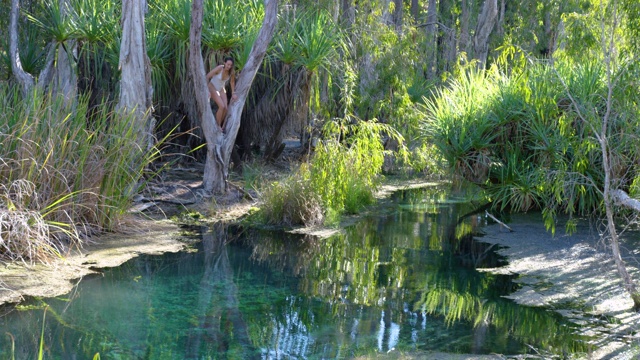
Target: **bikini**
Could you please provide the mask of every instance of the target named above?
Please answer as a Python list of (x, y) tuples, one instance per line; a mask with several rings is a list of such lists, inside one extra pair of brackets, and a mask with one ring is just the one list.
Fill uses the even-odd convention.
[(211, 83), (217, 91), (221, 91), (226, 93), (225, 85), (229, 79), (228, 77), (225, 81), (222, 78), (222, 72), (224, 71), (220, 71), (220, 72), (212, 77), (210, 81)]

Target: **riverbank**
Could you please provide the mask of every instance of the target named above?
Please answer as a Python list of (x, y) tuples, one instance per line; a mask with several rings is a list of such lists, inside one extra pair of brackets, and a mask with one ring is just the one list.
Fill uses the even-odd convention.
[[(68, 294), (84, 276), (100, 273), (100, 269), (116, 267), (135, 257), (144, 254), (159, 254), (184, 250), (189, 245), (179, 240), (182, 233), (179, 224), (183, 222), (196, 221), (204, 225), (217, 222), (232, 222), (240, 220), (261, 203), (256, 193), (248, 197), (237, 180), (226, 195), (207, 199), (198, 194), (202, 184), (202, 167), (198, 165), (173, 169), (163, 175), (163, 179), (150, 185), (148, 191), (140, 196), (132, 208), (130, 217), (125, 225), (126, 233), (104, 234), (89, 241), (80, 249), (70, 249), (63, 257), (51, 260), (49, 264), (28, 264), (19, 262), (0, 264), (0, 305), (20, 302), (29, 297), (54, 297)], [(389, 180), (381, 188), (377, 195), (378, 200), (382, 201), (397, 190), (426, 186), (434, 183), (415, 180)], [(318, 228), (297, 229), (293, 232), (305, 233), (320, 237), (327, 237), (340, 230), (333, 228)], [(272, 181), (285, 174), (287, 169), (271, 169), (265, 170), (266, 176)], [(345, 221), (345, 226), (357, 219), (349, 216)]]
[[(640, 314), (634, 311), (632, 301), (623, 287), (606, 244), (601, 239), (596, 229), (586, 221), (579, 223), (576, 233), (566, 235), (562, 224), (558, 224), (555, 236), (546, 230), (540, 215), (514, 214), (508, 225), (513, 232), (498, 224), (490, 225), (483, 229), (486, 235), (476, 239), (499, 246), (498, 253), (506, 257), (509, 263), (504, 267), (481, 270), (499, 274), (518, 274), (517, 282), (522, 286), (508, 297), (519, 304), (544, 307), (553, 309), (572, 321), (581, 325), (584, 335), (593, 336), (593, 352), (585, 355), (587, 359), (637, 359), (640, 355)], [(640, 258), (637, 251), (627, 251), (624, 258), (632, 277), (637, 279), (640, 274), (638, 265)]]
[[(590, 359), (636, 359), (640, 341), (636, 334), (640, 320), (637, 313), (631, 311), (631, 303), (622, 287), (606, 250), (595, 232), (587, 224), (582, 224), (574, 235), (565, 235), (562, 226), (558, 225), (558, 233), (554, 237), (544, 229), (539, 217), (528, 215), (514, 215), (509, 223), (514, 233), (497, 224), (484, 227), (485, 235), (477, 240), (499, 245), (498, 252), (508, 258), (509, 264), (503, 267), (483, 270), (503, 274), (519, 274), (520, 289), (508, 297), (521, 304), (551, 308), (577, 323), (582, 324), (586, 334), (594, 336), (594, 351), (583, 358)], [(223, 198), (208, 199), (196, 197), (202, 180), (199, 169), (180, 168), (175, 171), (175, 178), (169, 175), (164, 178), (162, 186), (156, 183), (153, 195), (145, 194), (133, 209), (137, 213), (127, 228), (131, 230), (128, 234), (117, 234), (100, 237), (82, 248), (72, 251), (63, 259), (56, 259), (50, 266), (40, 265), (11, 264), (0, 267), (0, 303), (16, 303), (29, 296), (52, 297), (66, 294), (86, 275), (99, 273), (101, 268), (117, 266), (138, 255), (181, 251), (189, 245), (180, 241), (181, 231), (178, 225), (181, 216), (196, 218), (204, 224), (218, 221), (233, 222), (243, 217), (259, 204), (258, 197), (247, 197), (241, 190), (233, 189)], [(429, 186), (435, 183), (420, 180), (388, 179), (377, 195), (381, 204), (396, 190)], [(305, 228), (293, 231), (321, 237), (329, 236), (340, 230), (323, 228)], [(391, 352), (386, 358), (426, 359), (433, 358), (434, 353), (395, 354)], [(640, 272), (637, 266), (630, 269), (636, 279)], [(357, 217), (347, 217), (344, 225), (357, 221)], [(505, 358), (488, 355), (477, 359)], [(437, 358), (452, 359), (440, 353)], [(628, 253), (629, 259), (635, 259), (634, 254)]]

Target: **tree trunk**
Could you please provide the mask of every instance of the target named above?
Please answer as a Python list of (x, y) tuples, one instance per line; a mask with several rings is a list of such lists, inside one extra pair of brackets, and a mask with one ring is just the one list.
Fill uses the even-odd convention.
[(393, 21), (397, 32), (400, 33), (402, 28), (403, 22), (403, 0), (394, 0), (394, 6)]
[(138, 133), (137, 138), (141, 148), (149, 149), (153, 144), (152, 136), (153, 126), (150, 114), (152, 103), (151, 65), (146, 52), (145, 26), (146, 0), (123, 0), (122, 7), (122, 36), (120, 49), (119, 66), (121, 71), (120, 94), (117, 109), (125, 114), (134, 113), (135, 128)]
[(341, 6), (342, 8), (341, 25), (346, 29), (350, 29), (355, 21), (355, 8), (352, 0), (342, 0)]
[(227, 179), (229, 162), (240, 124), (241, 113), (251, 84), (266, 52), (267, 47), (273, 36), (277, 20), (277, 0), (265, 0), (265, 14), (262, 27), (251, 50), (249, 57), (236, 82), (235, 93), (237, 100), (230, 103), (226, 122), (226, 133), (223, 134), (216, 124), (209, 102), (208, 90), (205, 79), (205, 72), (201, 49), (201, 40), (203, 12), (202, 0), (193, 0), (189, 52), (189, 70), (194, 82), (195, 96), (197, 107), (197, 111), (202, 123), (202, 127), (207, 143), (207, 154), (203, 182), (204, 189), (208, 192), (219, 193), (225, 192), (227, 188), (226, 179)]
[(608, 43), (605, 34), (605, 30), (604, 21), (602, 24), (602, 45), (605, 56), (606, 71), (608, 91), (606, 105), (606, 110), (603, 116), (600, 133), (595, 135), (599, 142), (601, 149), (604, 175), (603, 203), (604, 201), (607, 223), (607, 227), (610, 234), (610, 240), (613, 259), (618, 272), (623, 282), (623, 286), (632, 298), (634, 310), (640, 310), (640, 293), (635, 283), (632, 279), (621, 256), (617, 231), (614, 219), (614, 215), (612, 203), (612, 198), (616, 195), (611, 188), (612, 168), (610, 158), (608, 136), (608, 127), (613, 105), (613, 97), (614, 83), (611, 62), (613, 61), (615, 32), (617, 29), (617, 5), (615, 1), (613, 3), (613, 17), (614, 21), (611, 37)]
[[(63, 96), (66, 105), (70, 105), (75, 103), (77, 92), (77, 72), (76, 68), (77, 48), (76, 40), (69, 40), (58, 44), (55, 64), (53, 70), (53, 76), (50, 90), (55, 94)], [(62, 16), (69, 16), (71, 5), (69, 0), (60, 0), (59, 4)]]
[(458, 46), (460, 51), (465, 52), (468, 57), (470, 55), (471, 45), (470, 26), (471, 13), (473, 10), (473, 5), (470, 0), (462, 0), (461, 9), (460, 33)]
[(485, 0), (481, 13), (478, 19), (474, 40), (474, 47), (475, 57), (478, 61), (478, 67), (482, 69), (485, 68), (488, 54), (488, 45), (489, 37), (495, 25), (498, 13), (497, 0)]
[[(613, 214), (611, 183), (611, 170), (606, 136), (602, 136), (600, 142), (603, 159), (603, 166), (605, 171), (604, 188), (603, 195), (608, 229), (610, 237), (610, 241), (614, 263), (619, 274), (623, 282), (623, 286), (632, 298), (634, 310), (640, 310), (640, 294), (635, 283), (628, 272), (620, 251), (619, 240)], [(603, 123), (603, 131), (606, 131), (607, 124), (605, 120)]]
[(420, 7), (419, 0), (411, 0), (411, 15), (416, 23), (419, 21), (420, 11)]
[(431, 80), (435, 79), (437, 72), (437, 10), (437, 0), (429, 0), (427, 11), (426, 39), (426, 76), (427, 80)]
[(506, 7), (505, 0), (501, 0), (498, 20), (497, 27), (497, 31), (500, 36), (504, 35), (504, 29), (505, 13)]
[(10, 35), (9, 44), (10, 57), (11, 61), (12, 72), (17, 81), (21, 86), (24, 97), (27, 97), (31, 91), (34, 85), (34, 80), (32, 75), (24, 71), (21, 64), (18, 48), (18, 22), (20, 3), (19, 5), (19, 0), (11, 0), (10, 25), (9, 31)]

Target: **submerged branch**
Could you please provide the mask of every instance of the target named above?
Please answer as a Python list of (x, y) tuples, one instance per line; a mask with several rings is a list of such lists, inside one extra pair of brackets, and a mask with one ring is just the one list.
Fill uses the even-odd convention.
[(502, 226), (503, 226), (511, 232), (514, 232), (514, 230), (512, 229), (504, 223), (496, 218), (496, 217), (491, 214), (487, 211), (485, 211), (485, 214), (493, 220)]

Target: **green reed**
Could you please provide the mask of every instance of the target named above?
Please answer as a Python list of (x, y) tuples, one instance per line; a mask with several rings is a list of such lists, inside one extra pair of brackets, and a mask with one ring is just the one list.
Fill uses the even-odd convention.
[[(0, 191), (0, 231), (6, 239), (21, 239), (19, 243), (7, 244), (0, 251), (0, 256), (26, 260), (42, 260), (61, 253), (66, 247), (82, 245), (81, 237), (97, 232), (116, 230), (123, 219), (139, 184), (146, 166), (158, 154), (155, 149), (148, 151), (136, 144), (137, 133), (131, 118), (114, 113), (106, 102), (88, 114), (88, 97), (81, 97), (75, 106), (69, 107), (60, 99), (52, 99), (37, 93), (24, 100), (15, 89), (4, 87), (0, 90), (0, 102), (6, 110), (0, 116), (0, 183), (5, 184)], [(16, 227), (19, 222), (25, 226)], [(22, 228), (23, 234), (17, 232)]]

